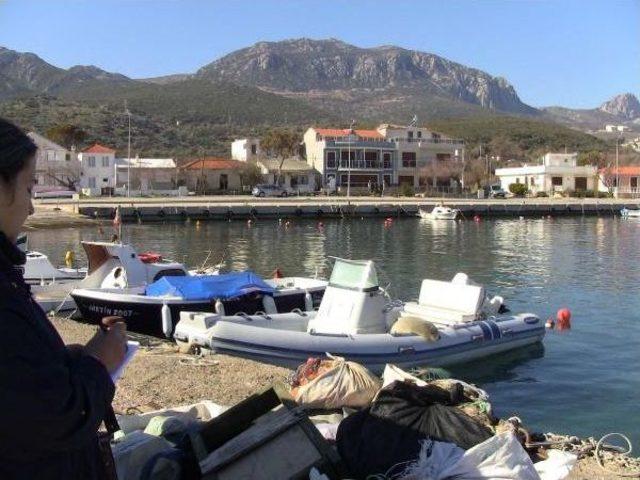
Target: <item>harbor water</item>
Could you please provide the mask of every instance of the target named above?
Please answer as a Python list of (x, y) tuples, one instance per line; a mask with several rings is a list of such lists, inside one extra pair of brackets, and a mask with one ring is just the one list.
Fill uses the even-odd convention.
[[(533, 312), (546, 319), (565, 306), (573, 311), (571, 332), (549, 332), (541, 345), (452, 368), (450, 373), (479, 385), (490, 393), (497, 416), (517, 415), (534, 430), (599, 436), (612, 431), (628, 433), (636, 448), (640, 448), (640, 415), (637, 404), (640, 387), (640, 220), (605, 217), (557, 218), (449, 222), (407, 218), (385, 223), (383, 219), (357, 218), (316, 221), (312, 220), (260, 220), (248, 225), (247, 221), (128, 224), (123, 226), (123, 241), (132, 243), (140, 251), (154, 251), (194, 267), (223, 260), (226, 270), (251, 269), (267, 277), (277, 268), (286, 275), (327, 276), (330, 272), (330, 256), (376, 260), (381, 282), (397, 299), (416, 300), (422, 278), (449, 280), (460, 270), (485, 286), (489, 294), (500, 294), (513, 312)], [(29, 231), (29, 249), (45, 252), (54, 263), (62, 263), (66, 250), (74, 250), (80, 264), (85, 260), (79, 240), (109, 239), (114, 230), (106, 224), (102, 233), (95, 227)]]

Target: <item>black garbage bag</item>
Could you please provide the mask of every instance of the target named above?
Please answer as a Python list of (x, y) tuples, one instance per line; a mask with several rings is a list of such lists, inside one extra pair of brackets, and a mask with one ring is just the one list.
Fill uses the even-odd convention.
[(371, 415), (389, 420), (395, 424), (406, 427), (429, 437), (434, 440), (453, 443), (466, 450), (486, 440), (492, 436), (493, 432), (486, 426), (454, 406), (463, 400), (462, 387), (459, 383), (454, 386), (450, 391), (431, 385), (420, 387), (410, 383), (396, 381), (380, 391), (370, 408)]
[(364, 479), (369, 475), (388, 473), (390, 479), (392, 474), (402, 472), (409, 462), (415, 461), (419, 455), (422, 441), (428, 437), (417, 431), (395, 423), (389, 419), (373, 416), (367, 409), (348, 416), (339, 425), (336, 438), (336, 442), (339, 454), (351, 476), (357, 479)]

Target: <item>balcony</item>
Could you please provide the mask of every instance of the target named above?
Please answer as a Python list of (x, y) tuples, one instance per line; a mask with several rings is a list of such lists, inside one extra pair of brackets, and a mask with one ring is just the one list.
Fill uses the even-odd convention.
[(396, 137), (387, 139), (390, 141), (396, 143), (415, 143), (434, 144), (457, 145), (464, 145), (464, 141), (462, 139), (440, 138), (418, 138)]

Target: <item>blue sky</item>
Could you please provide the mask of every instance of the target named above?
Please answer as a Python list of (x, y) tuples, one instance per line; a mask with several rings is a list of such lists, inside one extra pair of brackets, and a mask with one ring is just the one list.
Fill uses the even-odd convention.
[(66, 68), (79, 64), (91, 64), (136, 78), (191, 72), (225, 54), (259, 41), (306, 37), (319, 39), (333, 37), (363, 47), (390, 44), (436, 54), (508, 79), (525, 102), (535, 106), (560, 105), (575, 108), (592, 108), (616, 94), (629, 91), (640, 97), (640, 0), (475, 0), (397, 0), (393, 1), (327, 0), (301, 1), (253, 0), (0, 0), (0, 45), (19, 51), (31, 51), (54, 65)]

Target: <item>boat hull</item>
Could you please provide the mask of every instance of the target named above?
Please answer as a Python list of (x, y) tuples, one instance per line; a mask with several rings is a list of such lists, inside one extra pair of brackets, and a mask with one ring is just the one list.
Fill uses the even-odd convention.
[[(546, 330), (538, 317), (520, 315), (499, 321), (476, 322), (467, 328), (442, 328), (440, 340), (430, 342), (417, 335), (401, 335), (383, 334), (327, 335), (307, 333), (297, 324), (298, 331), (270, 328), (269, 324), (279, 323), (276, 318), (268, 319), (254, 318), (247, 320), (237, 318), (232, 321), (221, 320), (199, 337), (206, 338), (206, 346), (217, 352), (229, 354), (289, 368), (295, 368), (310, 357), (324, 357), (327, 352), (362, 364), (374, 372), (381, 372), (388, 362), (403, 368), (422, 366), (445, 366), (469, 361), (533, 344), (542, 341)], [(175, 336), (180, 339), (180, 325)]]
[[(174, 328), (180, 317), (180, 312), (184, 311), (201, 312), (215, 312), (215, 301), (187, 301), (175, 298), (148, 297), (143, 295), (121, 294), (111, 292), (107, 293), (98, 290), (76, 289), (71, 294), (83, 320), (92, 324), (100, 324), (103, 317), (113, 315), (124, 317), (129, 331), (164, 338), (162, 323), (162, 308), (165, 303), (170, 310), (172, 323)], [(264, 309), (262, 299), (251, 296), (222, 301), (226, 313), (232, 315), (240, 312), (251, 315)], [(305, 310), (305, 291), (298, 291), (290, 293), (277, 292), (274, 296), (275, 308), (280, 312), (286, 312), (296, 309)], [(315, 290), (310, 292), (313, 300), (313, 304), (317, 308), (322, 298), (323, 291)]]

